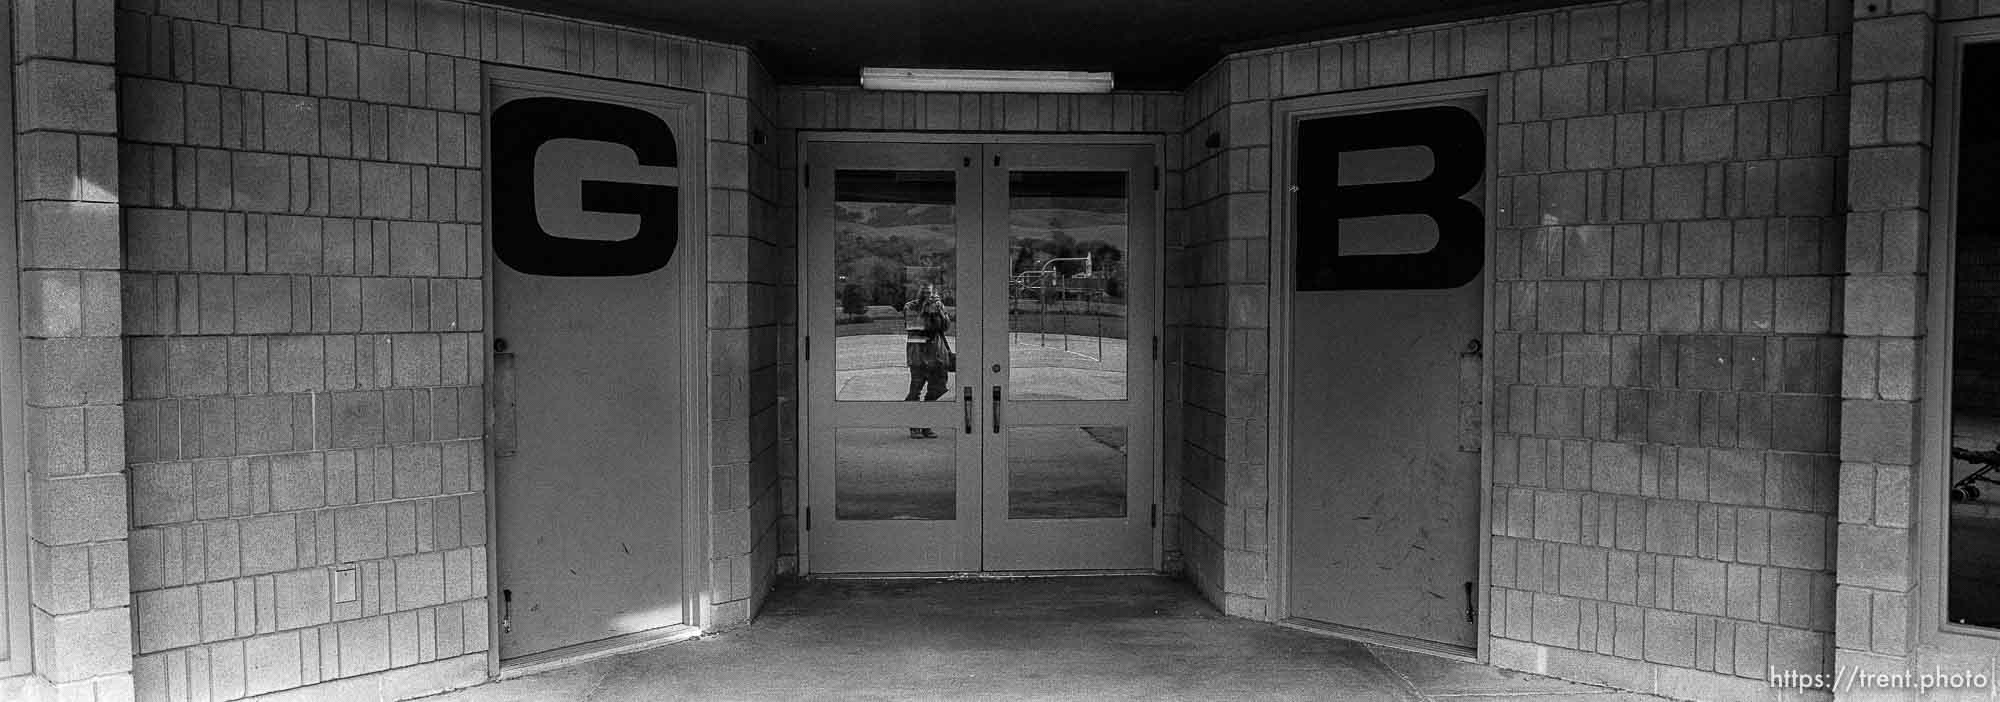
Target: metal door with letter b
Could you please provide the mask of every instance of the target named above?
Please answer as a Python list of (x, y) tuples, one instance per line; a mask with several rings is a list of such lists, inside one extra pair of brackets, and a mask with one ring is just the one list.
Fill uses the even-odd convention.
[(1463, 652), (1475, 648), (1479, 568), (1486, 228), (1484, 218), (1486, 156), (1483, 94), (1295, 112), (1288, 126), (1293, 252), (1288, 346), (1289, 398), (1286, 615), (1303, 623), (1421, 647)]

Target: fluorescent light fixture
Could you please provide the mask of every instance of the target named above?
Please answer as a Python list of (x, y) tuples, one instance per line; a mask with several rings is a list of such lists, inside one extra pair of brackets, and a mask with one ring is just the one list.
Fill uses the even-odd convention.
[(1033, 71), (952, 69), (878, 68), (862, 68), (861, 85), (864, 89), (887, 90), (974, 92), (1095, 93), (1107, 93), (1113, 89), (1113, 74), (1109, 72)]

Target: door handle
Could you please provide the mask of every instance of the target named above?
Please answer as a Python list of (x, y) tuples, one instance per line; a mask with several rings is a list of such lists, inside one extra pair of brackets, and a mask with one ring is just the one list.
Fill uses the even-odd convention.
[(992, 430), (994, 434), (1000, 434), (1002, 423), (1002, 388), (996, 385), (992, 389)]
[[(518, 454), (518, 427), (514, 364), (515, 354), (503, 351), (493, 356), (493, 415), (491, 435), (496, 458), (509, 458)], [(504, 341), (496, 341), (496, 348), (504, 348)]]
[(1483, 372), (1482, 341), (1476, 338), (1469, 341), (1464, 350), (1459, 355), (1459, 451), (1469, 453), (1479, 453), (1482, 449), (1483, 398), (1482, 391)]
[(1477, 617), (1476, 582), (1472, 581), (1467, 581), (1464, 586), (1466, 597), (1466, 606), (1465, 613), (1467, 622), (1477, 622)]
[(964, 419), (964, 433), (969, 434), (974, 431), (973, 426), (974, 400), (971, 396), (973, 386), (964, 386), (962, 392)]

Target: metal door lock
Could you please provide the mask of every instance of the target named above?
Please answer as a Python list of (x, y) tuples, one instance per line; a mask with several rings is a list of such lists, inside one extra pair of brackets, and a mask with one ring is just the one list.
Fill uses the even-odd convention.
[(509, 347), (508, 342), (503, 338), (495, 338), (493, 343), (494, 351), (497, 353), (506, 353)]

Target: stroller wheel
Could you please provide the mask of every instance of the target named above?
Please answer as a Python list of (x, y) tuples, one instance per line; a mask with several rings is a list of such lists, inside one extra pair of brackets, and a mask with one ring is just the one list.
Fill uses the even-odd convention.
[(1951, 489), (1950, 494), (1951, 500), (1955, 502), (1963, 502), (1976, 500), (1978, 496), (1977, 489), (1969, 486), (1956, 486)]
[(1968, 485), (1963, 488), (1966, 494), (1965, 501), (1976, 501), (1980, 499), (1981, 495), (1980, 489), (1976, 486)]

